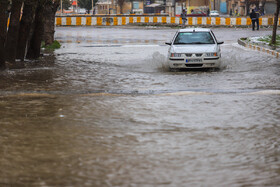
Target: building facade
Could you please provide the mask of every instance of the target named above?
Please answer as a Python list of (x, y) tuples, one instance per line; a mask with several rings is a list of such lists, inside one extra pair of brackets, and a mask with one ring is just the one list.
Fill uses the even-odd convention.
[[(209, 9), (210, 10), (218, 10), (221, 14), (225, 14), (233, 16), (248, 16), (252, 9), (258, 9), (264, 14), (270, 15), (275, 13), (276, 9), (276, 0), (253, 0), (255, 1), (247, 0), (138, 0), (130, 1), (128, 0), (124, 2), (123, 9), (123, 14), (149, 14), (154, 13), (167, 14), (170, 16), (179, 16), (183, 9), (187, 9), (187, 13), (191, 13), (192, 10), (199, 10), (205, 12)], [(96, 3), (95, 12), (97, 14), (120, 14), (120, 8), (117, 3), (117, 0), (100, 0)]]
[(262, 15), (271, 15), (275, 13), (276, 9), (276, 1), (274, 0), (257, 0), (253, 1), (247, 0), (227, 0), (227, 8), (228, 14), (235, 16), (245, 16), (249, 15), (252, 9), (256, 9), (259, 10)]

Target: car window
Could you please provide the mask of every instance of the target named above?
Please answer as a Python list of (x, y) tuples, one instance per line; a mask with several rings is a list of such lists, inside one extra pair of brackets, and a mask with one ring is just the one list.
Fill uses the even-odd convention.
[(180, 44), (215, 44), (214, 40), (210, 32), (180, 32), (182, 33), (178, 33), (177, 37), (175, 39), (173, 44), (175, 45)]

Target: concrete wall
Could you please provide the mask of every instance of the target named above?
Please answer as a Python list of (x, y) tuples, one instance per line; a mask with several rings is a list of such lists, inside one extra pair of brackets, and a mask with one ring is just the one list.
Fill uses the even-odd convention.
[[(152, 16), (135, 16), (131, 17), (127, 16), (118, 16), (114, 17), (114, 16), (109, 17), (103, 16), (105, 17), (56, 17), (56, 25), (59, 26), (105, 26), (122, 25), (126, 25), (136, 23), (155, 23), (162, 24), (160, 23), (167, 24), (182, 24), (182, 20), (178, 17)], [(251, 26), (251, 19), (246, 17), (233, 18), (217, 17), (188, 17), (187, 25), (193, 25), (200, 26), (198, 25), (221, 26)], [(273, 18), (260, 18), (260, 25), (263, 26), (273, 25)]]

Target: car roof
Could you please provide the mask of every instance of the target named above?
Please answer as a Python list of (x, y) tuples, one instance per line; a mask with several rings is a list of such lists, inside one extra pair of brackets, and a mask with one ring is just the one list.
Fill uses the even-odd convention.
[(211, 30), (212, 29), (204, 28), (186, 28), (184, 29), (179, 29), (179, 32), (210, 32)]

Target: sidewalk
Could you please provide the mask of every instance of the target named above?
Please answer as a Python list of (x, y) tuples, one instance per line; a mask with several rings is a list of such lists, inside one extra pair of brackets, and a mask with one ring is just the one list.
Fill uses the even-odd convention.
[[(238, 39), (238, 44), (247, 48), (269, 54), (275, 56), (277, 58), (279, 58), (280, 56), (280, 48), (278, 47), (274, 47), (270, 46), (264, 42), (256, 42), (256, 40), (253, 40), (257, 37), (252, 37), (250, 38), (242, 38)], [(260, 36), (259, 38), (261, 38)]]

